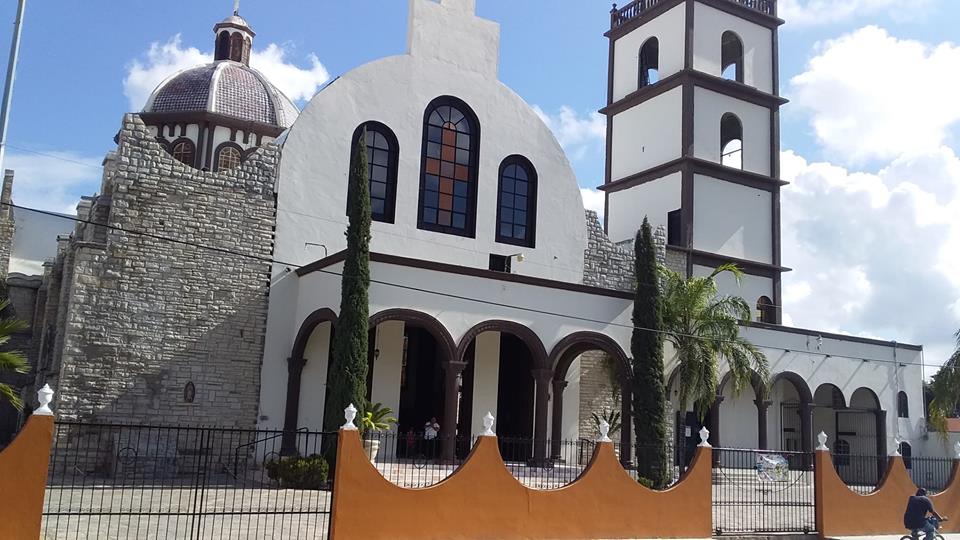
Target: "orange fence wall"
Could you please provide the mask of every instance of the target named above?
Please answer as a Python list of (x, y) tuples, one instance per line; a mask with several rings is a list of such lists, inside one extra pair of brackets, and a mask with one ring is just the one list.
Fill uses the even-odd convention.
[(448, 478), (437, 485), (421, 489), (401, 488), (385, 479), (373, 466), (363, 450), (357, 431), (340, 431), (331, 524), (333, 540), (421, 539), (622, 538), (709, 538), (711, 534), (711, 449), (700, 448), (688, 473), (679, 484), (663, 492), (650, 491), (631, 479), (618, 462), (611, 443), (599, 444), (591, 462), (577, 481), (557, 490), (532, 490), (520, 484), (503, 464), (495, 436), (481, 436), (466, 462)]
[[(917, 488), (912, 481), (901, 457), (891, 457), (886, 474), (876, 491), (868, 495), (861, 495), (849, 489), (838, 475), (828, 451), (817, 451), (815, 461), (815, 488), (816, 524), (821, 538), (847, 536), (903, 535), (907, 532), (903, 525), (903, 516), (908, 497), (915, 494)], [(941, 531), (947, 533), (960, 531), (960, 479), (958, 475), (958, 462), (955, 460), (950, 480), (945, 491), (931, 497), (937, 512), (954, 520), (943, 523)]]
[(35, 415), (30, 417), (25, 426), (9, 446), (0, 453), (0, 538), (12, 540), (36, 540), (40, 535), (43, 504), (54, 422), (54, 416)]

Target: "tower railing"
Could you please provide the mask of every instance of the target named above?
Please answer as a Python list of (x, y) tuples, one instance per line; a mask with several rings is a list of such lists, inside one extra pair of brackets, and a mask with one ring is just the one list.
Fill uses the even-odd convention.
[[(638, 17), (647, 11), (668, 0), (634, 0), (619, 8), (614, 3), (611, 12), (611, 29), (617, 28)], [(776, 17), (776, 0), (724, 0), (773, 17)]]

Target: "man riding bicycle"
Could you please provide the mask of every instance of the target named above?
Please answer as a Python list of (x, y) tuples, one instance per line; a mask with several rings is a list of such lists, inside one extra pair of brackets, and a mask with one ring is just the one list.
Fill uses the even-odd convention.
[[(911, 531), (912, 538), (917, 538), (920, 531), (925, 532), (925, 540), (934, 540), (937, 529), (938, 521), (946, 521), (946, 518), (937, 513), (932, 502), (926, 495), (926, 490), (920, 487), (914, 496), (909, 497), (904, 516), (904, 526)], [(928, 518), (928, 514), (932, 515), (932, 518)]]

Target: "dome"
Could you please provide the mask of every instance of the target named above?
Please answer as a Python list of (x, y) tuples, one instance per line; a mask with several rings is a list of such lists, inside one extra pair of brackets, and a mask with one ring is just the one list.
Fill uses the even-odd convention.
[(300, 113), (297, 107), (259, 72), (241, 63), (228, 60), (222, 60), (213, 63), (183, 70), (163, 81), (151, 94), (143, 111), (145, 113), (213, 113), (241, 120), (285, 128), (289, 127)]

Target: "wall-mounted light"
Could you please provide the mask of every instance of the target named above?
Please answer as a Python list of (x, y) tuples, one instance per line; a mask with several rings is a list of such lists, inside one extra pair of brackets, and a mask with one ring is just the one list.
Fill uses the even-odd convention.
[(327, 248), (324, 244), (318, 243), (309, 242), (305, 242), (304, 245), (305, 245), (305, 249), (310, 246), (314, 246), (321, 247), (324, 249), (324, 258), (328, 257), (328, 252)]
[(517, 262), (522, 262), (526, 259), (525, 258), (523, 253), (518, 253), (514, 254), (508, 255), (505, 257), (510, 258), (515, 258)]

